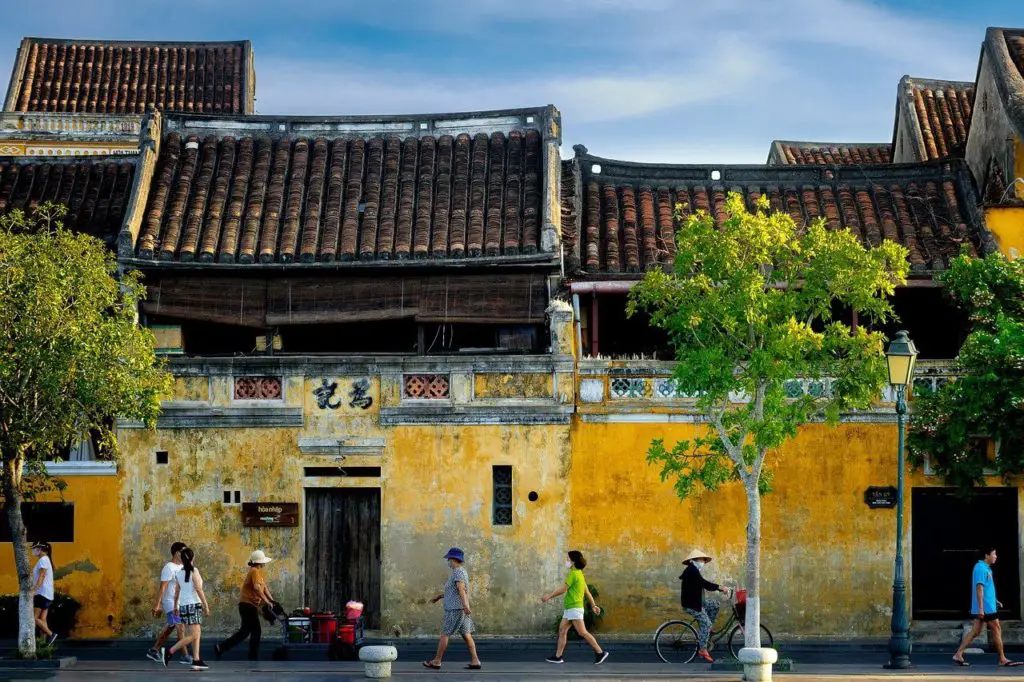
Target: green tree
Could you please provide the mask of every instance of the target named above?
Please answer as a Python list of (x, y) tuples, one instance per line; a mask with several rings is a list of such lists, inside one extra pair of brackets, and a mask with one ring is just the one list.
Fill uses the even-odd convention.
[(18, 210), (0, 218), (0, 455), (3, 463), (2, 482), (3, 507), (9, 522), (20, 590), (18, 647), (23, 656), (35, 657), (35, 645), (29, 558), (20, 503), (46, 490), (62, 489), (63, 483), (47, 476), (44, 461), (90, 433), (98, 434), (106, 452), (116, 455), (116, 443), (111, 416), (134, 418), (152, 424), (159, 413), (159, 397), (170, 388), (170, 378), (155, 356), (152, 332), (137, 325), (137, 305), (145, 290), (135, 272), (118, 276), (116, 260), (99, 239), (65, 230), (60, 221), (66, 209), (46, 203), (29, 216)]
[[(1024, 259), (1011, 261), (999, 253), (980, 259), (960, 255), (941, 277), (945, 292), (954, 303), (969, 315), (970, 331), (954, 362), (957, 379), (943, 385), (933, 394), (915, 394), (908, 441), (910, 463), (919, 468), (929, 456), (934, 469), (949, 484), (966, 493), (971, 487), (984, 484), (985, 469), (994, 469), (1007, 483), (1024, 472)], [(998, 444), (994, 461), (990, 460), (986, 445), (989, 438)]]
[(726, 219), (720, 226), (703, 210), (686, 218), (677, 234), (677, 251), (671, 273), (652, 269), (630, 295), (629, 314), (646, 309), (654, 325), (666, 330), (675, 349), (674, 383), (681, 394), (693, 396), (702, 425), (693, 439), (667, 445), (662, 438), (651, 442), (647, 462), (661, 467), (661, 480), (671, 480), (680, 499), (736, 481), (745, 487), (748, 510), (745, 584), (748, 591), (744, 645), (760, 649), (760, 604), (761, 496), (770, 490), (771, 470), (765, 465), (768, 455), (796, 436), (801, 425), (814, 421), (837, 422), (842, 413), (876, 403), (887, 378), (882, 334), (851, 328), (833, 317), (832, 311), (844, 306), (871, 320), (886, 320), (892, 313), (888, 298), (908, 273), (907, 251), (889, 240), (866, 249), (849, 230), (829, 230), (821, 218), (801, 227), (785, 212), (768, 213), (763, 197), (754, 213), (748, 212), (739, 194), (729, 194)]

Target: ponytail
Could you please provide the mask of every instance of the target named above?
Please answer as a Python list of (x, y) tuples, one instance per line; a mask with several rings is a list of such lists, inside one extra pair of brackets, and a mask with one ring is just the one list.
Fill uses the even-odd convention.
[(194, 558), (194, 552), (191, 548), (187, 547), (181, 550), (180, 557), (182, 561), (184, 574), (184, 582), (190, 582), (191, 575), (194, 570), (193, 562)]

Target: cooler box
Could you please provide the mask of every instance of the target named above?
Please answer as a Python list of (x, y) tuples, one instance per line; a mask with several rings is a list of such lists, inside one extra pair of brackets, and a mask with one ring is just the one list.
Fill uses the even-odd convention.
[(287, 621), (287, 638), (289, 643), (300, 643), (307, 641), (307, 637), (310, 631), (311, 619), (303, 617), (289, 617)]
[(345, 620), (354, 621), (362, 617), (364, 608), (364, 604), (356, 601), (349, 601), (345, 607)]

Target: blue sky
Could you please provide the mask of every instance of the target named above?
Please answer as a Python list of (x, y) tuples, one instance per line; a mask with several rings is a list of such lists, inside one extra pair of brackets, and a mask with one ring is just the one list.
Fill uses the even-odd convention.
[(868, 142), (891, 140), (897, 82), (902, 75), (973, 81), (986, 26), (1024, 26), (1024, 3), (1019, 0), (874, 0), (380, 0), (374, 2), (341, 0), (176, 0), (170, 3), (151, 0), (37, 0), (3, 12), (14, 0), (0, 0), (0, 73), (8, 74), (21, 36), (168, 40), (251, 39), (256, 53), (258, 112), (266, 114), (351, 114), (444, 112), (556, 104), (563, 114), (563, 157), (572, 155), (571, 145), (583, 143), (596, 155), (640, 161), (686, 163), (762, 163), (772, 139)]

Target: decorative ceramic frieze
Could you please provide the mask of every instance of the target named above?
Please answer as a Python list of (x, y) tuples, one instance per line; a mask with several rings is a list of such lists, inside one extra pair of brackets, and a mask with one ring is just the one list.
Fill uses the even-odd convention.
[(235, 377), (234, 386), (234, 400), (280, 400), (283, 395), (281, 377), (253, 376)]

